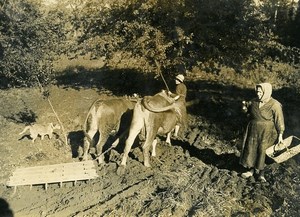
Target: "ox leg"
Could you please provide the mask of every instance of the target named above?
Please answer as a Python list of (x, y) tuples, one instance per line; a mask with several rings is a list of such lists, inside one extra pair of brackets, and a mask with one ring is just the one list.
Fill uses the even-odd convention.
[(171, 133), (170, 131), (167, 135), (166, 142), (168, 145), (171, 145)]
[(95, 129), (91, 130), (86, 134), (84, 138), (83, 153), (82, 160), (86, 161), (88, 158), (88, 153), (90, 146), (93, 141), (93, 138), (97, 131), (98, 130)]
[(99, 130), (99, 139), (97, 144), (96, 147), (97, 156), (98, 164), (100, 164), (104, 163), (104, 158), (103, 147), (109, 136), (108, 132), (102, 133), (101, 134)]
[(37, 134), (31, 134), (30, 136), (32, 139), (32, 143), (34, 143), (38, 136)]
[(153, 132), (155, 131), (150, 130), (151, 132), (147, 134), (146, 140), (143, 146), (144, 163), (144, 166), (147, 167), (151, 167), (150, 162), (149, 151), (151, 144), (152, 146), (156, 136), (156, 133)]
[(178, 125), (176, 125), (175, 128), (174, 137), (177, 138), (178, 136), (178, 134), (180, 126)]
[(156, 151), (157, 139), (154, 139), (153, 143), (152, 144), (152, 157), (155, 157), (156, 155)]
[(122, 159), (121, 166), (126, 166), (127, 158), (133, 144), (135, 140), (135, 139), (140, 132), (143, 126), (142, 124), (136, 124), (136, 126), (130, 128), (129, 136), (128, 137), (125, 143), (125, 147), (124, 152)]

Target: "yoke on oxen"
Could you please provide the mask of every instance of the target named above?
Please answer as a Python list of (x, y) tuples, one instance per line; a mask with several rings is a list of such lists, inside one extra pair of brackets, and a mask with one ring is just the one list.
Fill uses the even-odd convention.
[(177, 104), (175, 99), (167, 95), (165, 91), (164, 90), (159, 93), (153, 96), (145, 96), (142, 100), (142, 105), (147, 109), (152, 112), (162, 112), (170, 110), (174, 110), (178, 116), (176, 117), (179, 119), (181, 118), (181, 114), (180, 109), (178, 104)]

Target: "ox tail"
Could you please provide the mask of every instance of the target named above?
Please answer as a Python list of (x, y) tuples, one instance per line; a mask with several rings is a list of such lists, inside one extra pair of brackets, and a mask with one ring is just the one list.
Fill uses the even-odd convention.
[(152, 112), (159, 113), (159, 112), (163, 112), (174, 109), (176, 107), (175, 103), (172, 104), (164, 107), (158, 108), (154, 107), (150, 105), (148, 100), (144, 98), (142, 101), (143, 106), (148, 110)]
[(31, 128), (29, 127), (31, 126), (26, 126), (23, 131), (18, 134), (20, 135), (24, 133)]
[(91, 144), (93, 140), (88, 133), (93, 126), (91, 125), (96, 124), (93, 122), (97, 121), (97, 114), (96, 103), (99, 103), (99, 100), (96, 100), (91, 106), (86, 117), (85, 122), (84, 120), (83, 131), (85, 136), (90, 144)]

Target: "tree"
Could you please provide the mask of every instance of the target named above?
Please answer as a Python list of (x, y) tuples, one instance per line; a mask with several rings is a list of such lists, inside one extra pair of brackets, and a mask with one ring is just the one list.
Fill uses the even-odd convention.
[(36, 77), (43, 83), (49, 83), (52, 71), (52, 61), (55, 56), (55, 49), (58, 41), (61, 37), (60, 26), (53, 22), (49, 22), (39, 9), (38, 4), (25, 0), (11, 0), (9, 1), (3, 1), (1, 5), (0, 18), (0, 45), (1, 49), (0, 58), (0, 87), (2, 88), (14, 86), (31, 86), (36, 84)]
[(110, 4), (100, 1), (87, 1), (79, 7), (73, 7), (74, 11), (72, 21), (74, 26), (80, 33), (75, 51), (79, 54), (91, 52), (94, 58), (105, 57), (108, 63), (116, 52), (125, 58), (133, 57), (139, 60), (141, 70), (145, 72), (156, 71), (158, 62), (165, 72), (178, 72), (178, 68), (188, 69), (199, 62), (206, 62), (212, 60), (237, 69), (246, 63), (254, 66), (259, 62), (263, 62), (266, 57), (274, 53), (269, 51), (278, 46), (278, 41), (267, 13), (261, 11), (261, 6), (257, 5), (251, 0), (181, 0), (169, 1), (163, 0), (143, 1), (122, 0), (114, 1)]

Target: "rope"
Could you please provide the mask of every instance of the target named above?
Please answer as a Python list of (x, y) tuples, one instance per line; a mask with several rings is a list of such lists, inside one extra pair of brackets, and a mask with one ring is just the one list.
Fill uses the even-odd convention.
[(299, 138), (295, 136), (292, 136), (295, 138), (299, 140), (300, 140), (300, 138)]
[(54, 109), (54, 108), (49, 97), (49, 93), (46, 93), (43, 87), (38, 78), (39, 77), (36, 77), (37, 81), (43, 95), (46, 97), (49, 104), (55, 116), (61, 127), (65, 140), (65, 145), (68, 145), (68, 141), (66, 132), (65, 131), (64, 127), (58, 115)]

